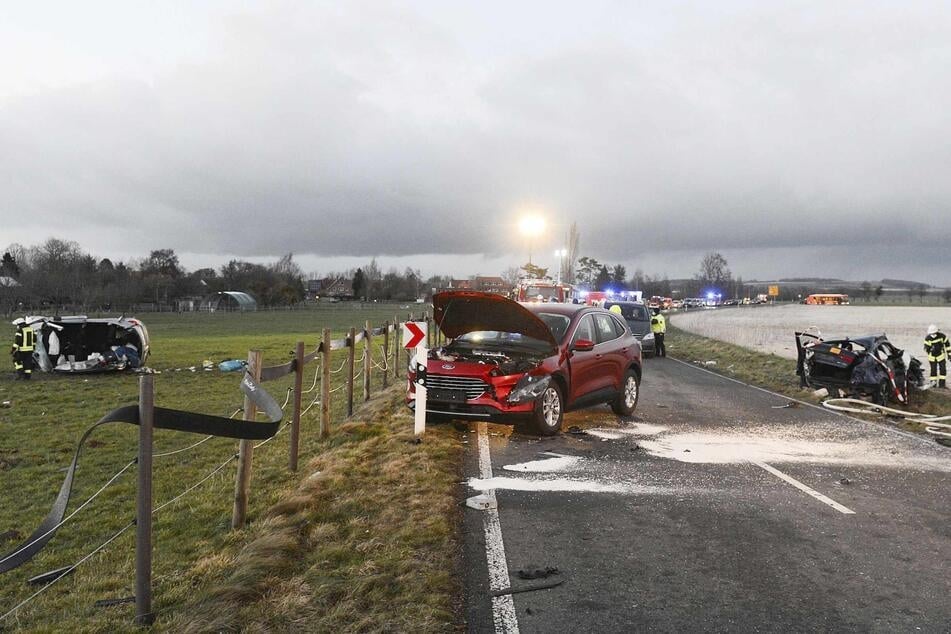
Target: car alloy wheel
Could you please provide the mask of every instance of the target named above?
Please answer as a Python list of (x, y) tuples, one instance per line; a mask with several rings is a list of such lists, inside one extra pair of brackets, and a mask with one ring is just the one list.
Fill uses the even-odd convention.
[(558, 433), (561, 427), (564, 407), (560, 387), (553, 382), (544, 391), (536, 403), (532, 418), (534, 431), (543, 436), (549, 436)]
[(623, 382), (620, 390), (615, 397), (610, 403), (612, 410), (619, 416), (631, 416), (634, 412), (638, 403), (639, 393), (639, 378), (634, 370), (628, 370), (624, 376)]
[(624, 403), (627, 408), (632, 409), (636, 406), (638, 398), (638, 384), (635, 376), (631, 374), (627, 375), (624, 390)]
[(543, 419), (547, 426), (552, 427), (556, 426), (560, 420), (561, 414), (561, 399), (555, 388), (549, 386), (544, 393), (542, 399), (542, 413)]

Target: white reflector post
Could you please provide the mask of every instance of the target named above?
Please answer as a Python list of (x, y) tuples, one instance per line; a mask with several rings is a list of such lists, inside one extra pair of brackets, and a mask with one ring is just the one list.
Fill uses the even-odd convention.
[(425, 425), (427, 405), (427, 366), (428, 350), (424, 345), (416, 346), (415, 361), (416, 376), (415, 383), (415, 392), (416, 396), (415, 403), (414, 432), (416, 438), (420, 438), (425, 433)]

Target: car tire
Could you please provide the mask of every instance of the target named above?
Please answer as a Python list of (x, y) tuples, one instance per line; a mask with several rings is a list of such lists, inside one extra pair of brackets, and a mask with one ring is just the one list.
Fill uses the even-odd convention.
[(639, 378), (636, 372), (632, 370), (628, 370), (625, 374), (621, 390), (618, 394), (615, 400), (611, 402), (611, 407), (615, 414), (619, 416), (631, 416), (636, 409), (639, 398)]
[(542, 436), (551, 436), (557, 434), (561, 428), (564, 412), (564, 399), (560, 387), (553, 380), (539, 398), (532, 414), (532, 426), (537, 433)]

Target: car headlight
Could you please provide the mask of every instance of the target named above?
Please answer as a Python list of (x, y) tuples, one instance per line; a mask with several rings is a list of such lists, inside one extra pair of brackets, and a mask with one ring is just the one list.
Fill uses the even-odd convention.
[(652, 332), (648, 332), (642, 337), (642, 341), (651, 340), (655, 339), (654, 338), (654, 333)]
[(539, 376), (526, 375), (519, 380), (516, 385), (509, 394), (507, 399), (509, 403), (520, 403), (538, 398), (544, 391), (550, 383), (551, 377), (549, 376), (537, 377)]

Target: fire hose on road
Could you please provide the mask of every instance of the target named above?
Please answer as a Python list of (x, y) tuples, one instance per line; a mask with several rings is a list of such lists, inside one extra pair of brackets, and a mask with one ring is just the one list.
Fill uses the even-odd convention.
[(925, 425), (925, 430), (929, 433), (936, 436), (951, 439), (951, 424), (942, 421), (951, 421), (951, 415), (939, 416), (915, 412), (909, 412), (876, 404), (853, 398), (836, 398), (823, 401), (822, 405), (827, 408), (836, 411), (863, 414), (875, 414), (885, 416), (894, 416)]

